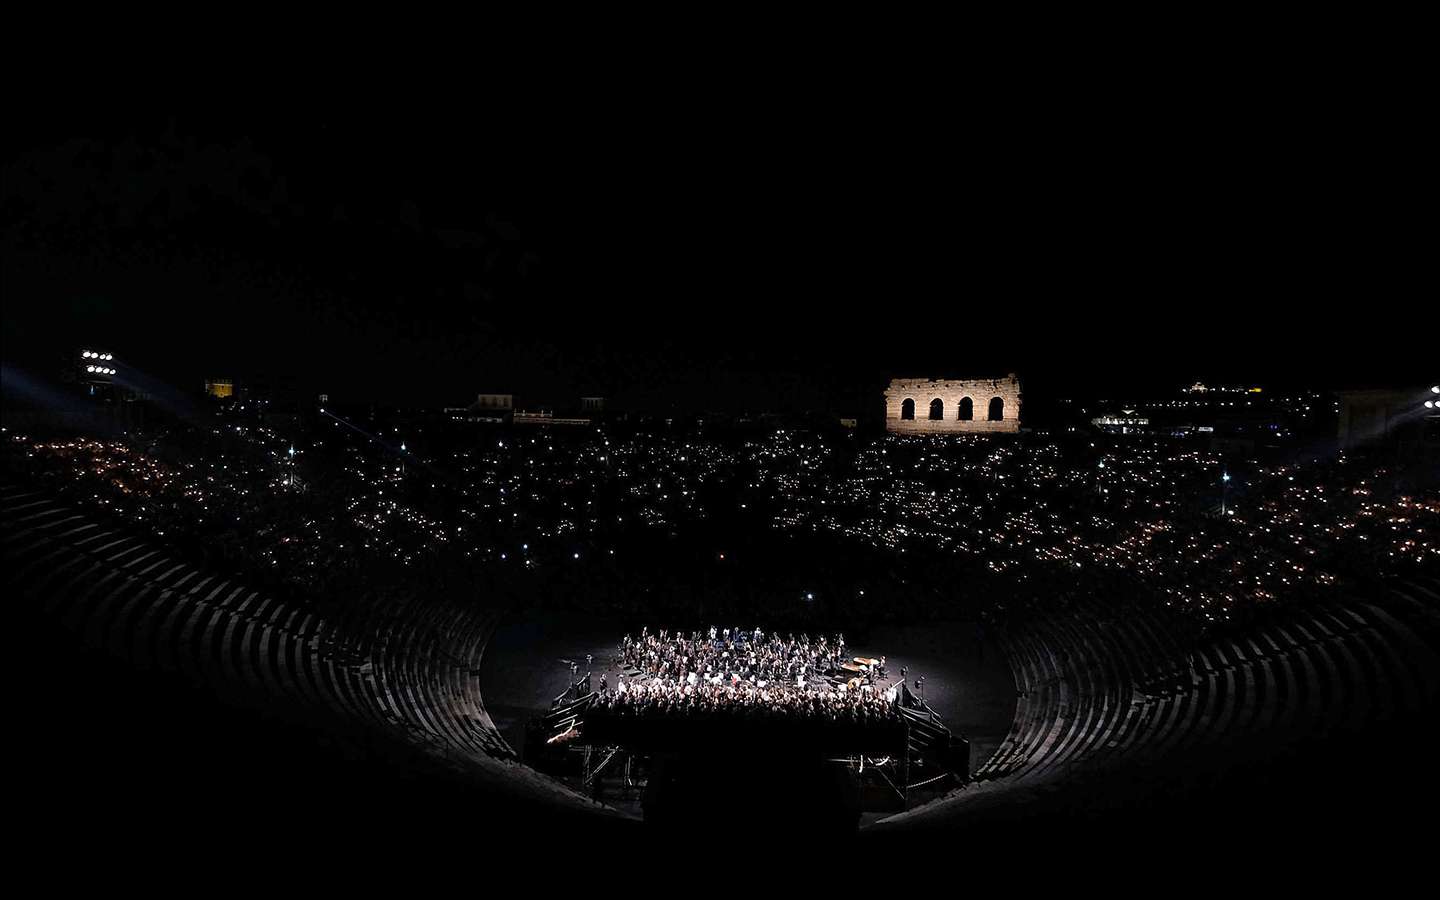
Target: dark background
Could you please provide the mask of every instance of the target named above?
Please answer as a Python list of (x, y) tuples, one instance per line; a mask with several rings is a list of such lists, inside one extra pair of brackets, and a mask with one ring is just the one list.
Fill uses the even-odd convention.
[(1028, 391), (1064, 396), (1167, 388), (1199, 378), (1322, 387), (1428, 381), (1433, 299), (1417, 212), (1434, 206), (1430, 147), (1403, 56), (1360, 64), (1199, 54), (1167, 65), (1159, 49), (1146, 59), (1071, 59), (1050, 68), (917, 52), (892, 64), (856, 54), (844, 65), (755, 70), (740, 61), (693, 73), (602, 66), (554, 85), (529, 68), (385, 86), (326, 79), (272, 90), (206, 86), (192, 94), (103, 79), (45, 80), (45, 91), (17, 95), (3, 159), (3, 353), (7, 362), (42, 368), (77, 343), (102, 342), (124, 362), (190, 387), (209, 375), (272, 379), (342, 397), (431, 406), (465, 402), (479, 391), (514, 391), (526, 405), (599, 392), (621, 407), (865, 411), (890, 376), (1024, 374)]
[[(1311, 41), (1297, 20), (1257, 39), (1253, 21), (1229, 24), (1232, 38), (1179, 52), (1160, 29), (1117, 54), (1076, 34), (1070, 54), (1052, 58), (1029, 25), (1006, 34), (920, 24), (882, 49), (816, 34), (777, 49), (784, 68), (756, 64), (748, 44), (679, 67), (686, 45), (661, 61), (636, 61), (622, 49), (556, 79), (548, 57), (491, 69), (472, 46), (455, 71), (433, 76), (408, 64), (432, 48), (400, 40), (366, 43), (364, 66), (328, 55), (348, 34), (312, 46), (313, 76), (260, 86), (256, 72), (272, 66), (269, 42), (251, 42), (237, 84), (220, 85), (168, 52), (156, 53), (87, 20), (121, 54), (98, 60), (67, 31), (36, 61), (15, 53), (40, 33), (9, 29), (0, 224), (0, 359), (51, 373), (67, 349), (101, 341), (122, 361), (195, 389), (207, 375), (288, 379), (307, 390), (417, 404), (459, 403), (481, 390), (514, 390), (526, 401), (597, 391), (640, 406), (789, 408), (867, 404), (890, 375), (1024, 373), (1028, 390), (1119, 392), (1204, 378), (1329, 385), (1433, 380), (1433, 151), (1417, 58), (1345, 21), (1343, 40)], [(14, 661), (27, 680), (53, 666), (63, 676), (20, 693), (24, 775), (45, 806), (27, 821), (59, 853), (90, 837), (171, 860), (177, 832), (254, 865), (322, 843), (385, 846), (453, 800), (454, 838), (479, 846), (518, 812), (394, 772), (336, 765), (325, 750), (295, 762), (298, 740), (285, 723), (176, 715), (209, 706), (92, 659), (65, 658), (42, 633)], [(1375, 747), (1409, 747), (1408, 736), (1374, 735), (1367, 747), (1333, 756), (1362, 764), (1294, 772), (1278, 786), (1285, 820), (1234, 815), (1277, 787), (1271, 771), (1257, 772), (1199, 816), (1186, 806), (1092, 821), (1006, 824), (972, 835), (977, 870), (989, 851), (1090, 851), (1196, 874), (1192, 861), (1273, 854), (1299, 836), (1314, 859), (1309, 807), (1285, 804), (1324, 784), (1346, 850), (1327, 859), (1408, 861), (1409, 847), (1369, 856), (1354, 841), (1383, 841), (1412, 791), (1409, 766), (1373, 765)], [(186, 801), (160, 834), (137, 828), (154, 780)], [(196, 826), (209, 809), (236, 806), (281, 832), (253, 832), (244, 813), (214, 833)], [(93, 753), (114, 752), (114, 735), (143, 737), (108, 761), (135, 780), (117, 785), (97, 769)], [(192, 23), (187, 47), (217, 40), (234, 22)], [(1132, 857), (1137, 830), (1168, 852)], [(162, 71), (144, 84), (129, 75), (143, 61)], [(460, 855), (442, 865), (470, 873)]]

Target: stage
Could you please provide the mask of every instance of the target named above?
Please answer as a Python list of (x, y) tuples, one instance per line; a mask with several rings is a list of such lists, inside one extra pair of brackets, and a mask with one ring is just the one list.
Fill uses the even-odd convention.
[[(923, 676), (923, 697), (953, 733), (970, 740), (972, 769), (981, 765), (993, 754), (1009, 730), (1015, 709), (1015, 691), (1009, 668), (996, 647), (979, 643), (974, 627), (966, 623), (945, 623), (932, 625), (879, 627), (866, 634), (846, 635), (854, 656), (886, 654), (888, 675), (881, 686), (899, 681), (903, 667), (913, 690)], [(523, 746), (526, 723), (551, 711), (552, 700), (562, 695), (575, 678), (591, 672), (591, 688), (599, 689), (601, 676), (613, 689), (622, 671), (618, 661), (620, 637), (625, 633), (637, 634), (639, 625), (576, 615), (535, 617), (516, 614), (502, 623), (490, 640), (483, 659), (481, 685), (486, 708), (502, 736), (518, 753)], [(571, 663), (578, 665), (572, 676)]]

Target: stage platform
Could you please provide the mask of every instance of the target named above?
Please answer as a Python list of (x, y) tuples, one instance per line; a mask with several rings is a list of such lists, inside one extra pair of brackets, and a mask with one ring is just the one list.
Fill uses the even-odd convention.
[[(578, 663), (577, 675), (591, 672), (592, 687), (599, 688), (601, 675), (612, 688), (623, 671), (618, 662), (619, 642), (625, 631), (638, 632), (638, 626), (591, 617), (518, 615), (502, 623), (487, 645), (482, 668), (482, 690), (487, 710), (503, 737), (517, 752), (523, 747), (526, 723), (551, 711), (553, 699), (562, 695), (573, 680), (570, 663)], [(886, 653), (889, 676), (882, 684), (898, 681), (902, 667), (908, 671), (910, 684), (924, 676), (923, 696), (952, 732), (971, 741), (971, 767), (977, 767), (990, 757), (1008, 732), (1015, 708), (1015, 693), (1008, 666), (995, 647), (981, 645), (972, 626), (964, 623), (878, 628), (865, 635), (847, 635), (857, 655)]]

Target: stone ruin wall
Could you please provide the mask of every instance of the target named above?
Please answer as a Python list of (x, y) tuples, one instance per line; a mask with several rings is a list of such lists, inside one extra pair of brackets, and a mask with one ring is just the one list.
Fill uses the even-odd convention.
[[(893, 379), (885, 393), (887, 431), (905, 434), (981, 434), (1014, 433), (1019, 432), (1022, 397), (1018, 375), (1011, 374), (1002, 378), (958, 380), (915, 378)], [(987, 419), (991, 400), (997, 397), (1003, 402), (1002, 418), (996, 422)], [(959, 420), (961, 400), (969, 396), (973, 405), (973, 419)], [(935, 398), (942, 402), (942, 418), (938, 420), (929, 419), (932, 402)], [(902, 419), (903, 406), (907, 399), (914, 401), (914, 419)]]

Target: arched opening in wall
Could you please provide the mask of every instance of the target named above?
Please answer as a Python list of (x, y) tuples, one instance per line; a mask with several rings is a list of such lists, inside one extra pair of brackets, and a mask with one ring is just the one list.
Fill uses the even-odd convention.
[(991, 421), (1003, 421), (1004, 403), (1003, 398), (995, 397), (990, 400), (987, 419)]
[(972, 399), (968, 397), (963, 397), (958, 405), (958, 412), (957, 419), (963, 421), (969, 421), (973, 419), (973, 403)]
[(939, 398), (931, 400), (929, 414), (929, 419), (934, 420), (943, 420), (943, 401)]
[(913, 420), (915, 416), (915, 404), (913, 399), (906, 398), (902, 403), (900, 417), (903, 420)]

